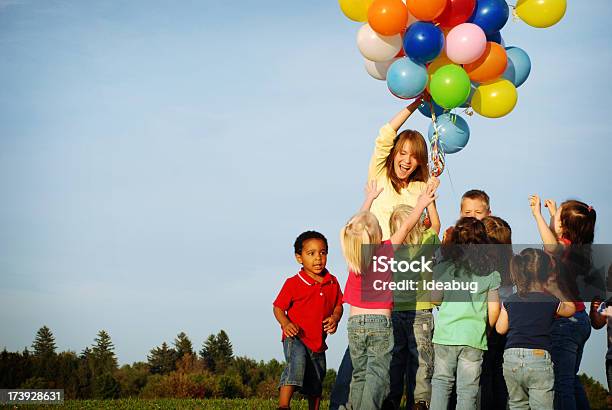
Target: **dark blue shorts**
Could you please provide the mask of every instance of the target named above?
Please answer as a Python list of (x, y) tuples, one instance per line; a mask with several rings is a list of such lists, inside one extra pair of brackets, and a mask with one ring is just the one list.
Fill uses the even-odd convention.
[(281, 376), (279, 387), (288, 385), (297, 386), (297, 390), (304, 395), (318, 397), (322, 395), (322, 385), (326, 370), (326, 358), (324, 352), (319, 353), (313, 352), (307, 347), (302, 342), (299, 338), (289, 337), (283, 341), (283, 346), (286, 363), (286, 366)]

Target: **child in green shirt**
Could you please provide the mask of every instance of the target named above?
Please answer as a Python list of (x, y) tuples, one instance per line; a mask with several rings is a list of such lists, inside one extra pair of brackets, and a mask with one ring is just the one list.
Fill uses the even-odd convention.
[(487, 246), (489, 241), (484, 224), (475, 218), (467, 217), (459, 220), (452, 231), (448, 246), (443, 249), (444, 260), (434, 268), (434, 278), (438, 288), (445, 289), (432, 291), (432, 302), (441, 304), (437, 317), (433, 339), (435, 355), (432, 383), (432, 396), (430, 410), (446, 410), (451, 392), (456, 378), (457, 382), (457, 409), (471, 409), (476, 408), (483, 353), (487, 348), (487, 339), (486, 334), (487, 318), (490, 326), (495, 326), (500, 310), (498, 291), (501, 281), (499, 273), (493, 270), (494, 260)]

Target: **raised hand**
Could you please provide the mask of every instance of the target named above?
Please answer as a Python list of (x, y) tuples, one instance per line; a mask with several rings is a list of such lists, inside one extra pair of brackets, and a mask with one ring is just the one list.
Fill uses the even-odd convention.
[(417, 200), (417, 207), (424, 209), (430, 204), (436, 200), (438, 196), (436, 192), (437, 187), (432, 184), (428, 184), (423, 192), (419, 196)]
[(372, 200), (372, 201), (378, 197), (382, 191), (383, 191), (384, 187), (378, 188), (377, 186), (377, 182), (374, 178), (373, 180), (368, 181), (364, 189), (366, 200)]
[(557, 206), (555, 201), (551, 199), (546, 199), (544, 203), (544, 206), (549, 209), (548, 210), (551, 217), (551, 218), (554, 217), (555, 214), (557, 210)]
[(529, 205), (534, 216), (541, 215), (541, 202), (540, 197), (536, 194), (529, 196)]

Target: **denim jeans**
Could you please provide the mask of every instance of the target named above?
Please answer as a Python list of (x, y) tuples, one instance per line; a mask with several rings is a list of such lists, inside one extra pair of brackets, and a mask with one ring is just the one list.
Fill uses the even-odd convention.
[(300, 339), (296, 337), (287, 337), (283, 342), (283, 346), (286, 362), (286, 366), (281, 376), (279, 387), (289, 385), (298, 387), (297, 391), (305, 395), (319, 397), (322, 393), (322, 385), (326, 372), (326, 361), (325, 352), (316, 353), (312, 351), (302, 343)]
[(612, 394), (612, 359), (606, 359), (606, 374), (607, 378), (608, 390), (609, 394)]
[(554, 387), (555, 393), (555, 409), (561, 410), (590, 409), (589, 403), (584, 390), (577, 376), (583, 354), (584, 346), (590, 335), (591, 331), (590, 321), (588, 315), (585, 311), (575, 313), (571, 318), (559, 318), (554, 320), (551, 331), (552, 341), (552, 347), (551, 354), (554, 365), (555, 381)]
[(407, 405), (412, 407), (412, 403), (422, 401), (429, 403), (431, 399), (431, 382), (434, 366), (434, 353), (432, 340), (433, 336), (434, 320), (431, 310), (393, 311), (392, 316), (394, 343), (390, 368), (390, 393), (385, 402), (385, 408), (399, 409), (405, 386), (407, 384)]
[(350, 317), (347, 325), (350, 354), (353, 367), (353, 372), (350, 386), (349, 405), (352, 409), (362, 409), (366, 410), (380, 409), (385, 398), (389, 392), (389, 369), (393, 344), (393, 332), (390, 318), (383, 315), (355, 315)]
[(465, 410), (472, 410), (476, 408), (477, 404), (477, 399), (482, 362), (483, 350), (478, 349), (468, 346), (459, 345), (455, 346), (449, 345), (442, 345), (434, 343), (434, 350), (435, 354), (434, 363), (434, 373), (432, 379), (432, 395), (430, 407), (431, 410), (447, 410), (448, 403), (451, 392), (456, 379), (457, 402), (456, 409)]
[(503, 371), (509, 395), (509, 404), (510, 410), (519, 409), (525, 409), (552, 410), (554, 398), (554, 372), (552, 363), (550, 353), (544, 350), (537, 349), (515, 348), (505, 349), (504, 356)]
[(483, 356), (482, 373), (480, 379), (480, 409), (484, 410), (493, 409), (506, 409), (508, 401), (508, 393), (506, 384), (503, 373), (503, 359), (506, 336), (499, 334), (492, 328), (487, 339), (487, 344), (488, 350), (484, 352)]
[(333, 388), (330, 395), (330, 410), (338, 410), (341, 406), (345, 406), (348, 402), (349, 398), (350, 386), (353, 370), (349, 347), (347, 347), (340, 365), (338, 371)]

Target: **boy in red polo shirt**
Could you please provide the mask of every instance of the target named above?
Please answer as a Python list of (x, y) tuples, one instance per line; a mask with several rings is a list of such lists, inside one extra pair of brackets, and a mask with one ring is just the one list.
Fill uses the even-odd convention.
[(341, 289), (336, 278), (326, 270), (328, 247), (326, 238), (320, 232), (308, 231), (299, 235), (294, 244), (296, 261), (302, 265), (302, 269), (294, 276), (287, 279), (273, 304), (273, 312), (282, 329), (282, 339), (285, 358), (287, 364), (280, 379), (279, 409), (289, 409), (292, 394), (297, 390), (308, 397), (310, 409), (318, 409), (322, 391), (322, 384), (326, 371), (325, 351), (327, 347), (325, 341), (327, 334), (334, 334), (343, 312)]

